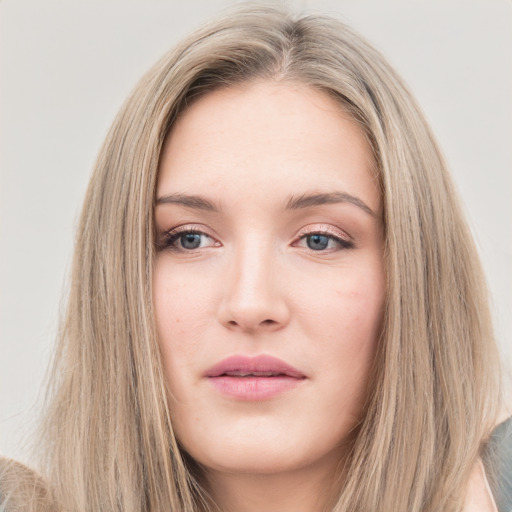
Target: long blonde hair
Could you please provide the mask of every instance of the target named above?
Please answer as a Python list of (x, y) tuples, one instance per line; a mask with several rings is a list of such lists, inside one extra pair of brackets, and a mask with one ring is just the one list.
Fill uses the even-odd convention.
[(387, 303), (384, 328), (365, 414), (352, 447), (334, 511), (454, 512), (461, 510), (469, 473), (496, 418), (499, 395), (498, 361), (489, 316), (485, 284), (478, 258), (443, 159), (423, 116), (401, 79), (371, 45), (338, 20), (316, 16), (297, 17), (276, 7), (242, 6), (196, 32), (163, 58), (142, 79), (117, 116), (97, 160), (78, 227), (68, 307), (56, 353), (48, 411), (41, 433), (44, 454), (40, 468), (64, 510), (71, 512), (199, 511), (211, 505), (201, 482), (201, 469), (180, 449), (172, 429), (152, 310), (152, 267), (154, 255), (153, 206), (159, 159), (163, 141), (178, 116), (194, 98), (219, 88), (256, 79), (302, 82), (335, 98), (360, 124), (373, 148), (384, 207), (387, 277)]

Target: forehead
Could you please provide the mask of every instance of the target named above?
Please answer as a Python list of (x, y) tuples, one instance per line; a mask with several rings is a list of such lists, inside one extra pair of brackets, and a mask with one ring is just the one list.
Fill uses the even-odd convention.
[(380, 199), (375, 179), (372, 153), (362, 128), (343, 109), (341, 105), (325, 93), (301, 84), (276, 82), (256, 82), (214, 91), (200, 98), (184, 111), (173, 127), (164, 144), (160, 166), (157, 195), (173, 193), (219, 194), (221, 200), (249, 198), (263, 194), (269, 201), (275, 196), (276, 200), (286, 192), (292, 195), (314, 190), (321, 192), (337, 190), (360, 196), (375, 211), (380, 210)]

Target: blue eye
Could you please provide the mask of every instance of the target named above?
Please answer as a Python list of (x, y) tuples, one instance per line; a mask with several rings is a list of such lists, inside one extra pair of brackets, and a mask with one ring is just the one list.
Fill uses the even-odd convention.
[(190, 230), (186, 231), (182, 230), (177, 232), (172, 232), (167, 233), (161, 247), (163, 248), (167, 248), (178, 251), (195, 251), (193, 250), (214, 246), (216, 243), (214, 239), (206, 234), (198, 231), (194, 231)]
[(340, 250), (353, 248), (354, 246), (353, 242), (332, 234), (324, 232), (311, 232), (300, 237), (298, 241), (293, 245), (303, 247), (316, 252), (330, 252)]
[(201, 235), (198, 233), (184, 233), (179, 235), (178, 239), (182, 248), (190, 250), (199, 248), (201, 245)]
[(308, 248), (317, 251), (325, 250), (329, 245), (330, 237), (322, 234), (314, 234), (306, 236), (306, 241)]

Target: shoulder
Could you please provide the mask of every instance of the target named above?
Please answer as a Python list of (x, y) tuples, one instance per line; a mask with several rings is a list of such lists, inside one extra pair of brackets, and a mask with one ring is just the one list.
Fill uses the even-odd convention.
[(510, 417), (498, 425), (492, 433), (483, 453), (483, 457), (486, 462), (487, 471), (479, 458), (472, 471), (465, 501), (464, 512), (512, 512), (512, 417)]
[(54, 504), (47, 486), (43, 478), (34, 471), (26, 466), (13, 460), (0, 457), (0, 512), (56, 512), (57, 508)]
[(489, 479), (490, 487), (495, 498), (498, 512), (508, 512), (512, 511), (512, 417), (510, 417), (498, 425), (493, 432), (485, 449), (484, 455), (488, 462), (489, 470)]

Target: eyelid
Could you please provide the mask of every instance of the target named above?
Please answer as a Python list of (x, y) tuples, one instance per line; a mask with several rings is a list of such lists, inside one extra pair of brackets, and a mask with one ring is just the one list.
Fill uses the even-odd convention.
[[(321, 257), (333, 256), (341, 251), (344, 251), (354, 249), (356, 246), (353, 238), (344, 231), (337, 227), (329, 224), (314, 224), (302, 228), (290, 246), (300, 248), (310, 254)], [(310, 235), (319, 235), (327, 237), (330, 241), (334, 243), (335, 247), (316, 250), (310, 247), (306, 240)], [(301, 243), (303, 240), (305, 244)]]
[(349, 234), (342, 230), (336, 227), (329, 224), (312, 224), (301, 228), (297, 234), (295, 239), (298, 240), (302, 238), (307, 235), (318, 233), (321, 234), (330, 235), (334, 237), (342, 240), (347, 243), (354, 243), (353, 238)]
[(207, 235), (216, 240), (216, 237), (210, 229), (203, 225), (197, 224), (183, 224), (164, 231), (162, 234), (165, 235), (173, 235), (178, 234), (184, 232), (194, 232)]

